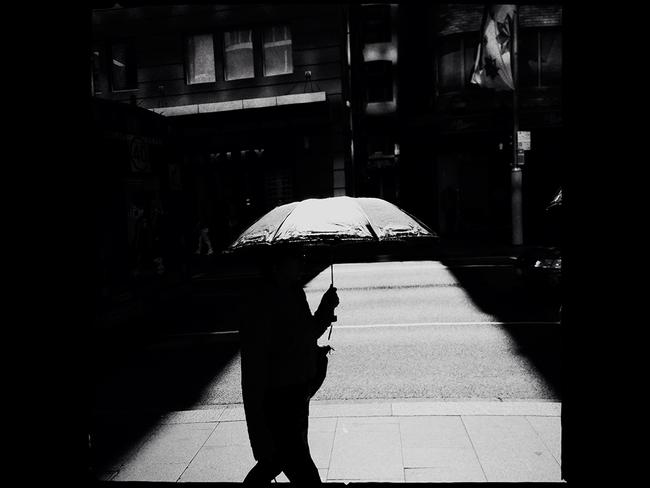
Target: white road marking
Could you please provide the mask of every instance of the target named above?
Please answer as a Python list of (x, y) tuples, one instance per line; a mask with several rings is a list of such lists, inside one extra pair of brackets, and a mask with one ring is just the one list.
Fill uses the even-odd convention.
[[(558, 325), (562, 322), (556, 321), (512, 321), (508, 322), (496, 321), (474, 321), (472, 322), (434, 322), (412, 323), (382, 324), (337, 325), (334, 325), (334, 328), (341, 329), (354, 329), (377, 328), (396, 328), (426, 326), (451, 326), (455, 325), (460, 326), (489, 325), (502, 325), (506, 326), (513, 325)], [(187, 336), (210, 335), (221, 335), (238, 334), (238, 331), (215, 331), (211, 332), (202, 332), (179, 334), (173, 334), (173, 336)]]

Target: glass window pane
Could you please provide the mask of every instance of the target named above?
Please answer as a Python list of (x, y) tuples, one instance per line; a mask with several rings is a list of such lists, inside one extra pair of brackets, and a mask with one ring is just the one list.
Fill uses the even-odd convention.
[(137, 76), (135, 62), (135, 56), (133, 44), (130, 42), (121, 42), (112, 45), (111, 76), (113, 90), (121, 90), (137, 88)]
[(559, 85), (561, 81), (562, 59), (562, 37), (560, 31), (542, 31), (541, 36), (541, 82), (542, 86), (548, 86)]
[(93, 85), (93, 89), (95, 94), (101, 94), (101, 70), (102, 56), (102, 52), (99, 47), (95, 46), (92, 50), (92, 69)]
[(252, 38), (252, 30), (240, 30), (225, 32), (224, 39), (225, 63), (225, 80), (232, 80), (250, 78), (254, 77), (253, 45)]
[(365, 63), (366, 72), (367, 100), (369, 103), (391, 101), (393, 100), (393, 69), (391, 61), (374, 61)]
[(463, 86), (467, 86), (470, 82), (472, 75), (472, 73), (476, 59), (479, 41), (479, 35), (467, 35), (464, 40), (464, 75)]
[(264, 76), (270, 76), (291, 73), (293, 72), (292, 49), (292, 45), (291, 34), (288, 26), (275, 26), (265, 30), (264, 37)]
[(519, 86), (526, 87), (534, 87), (538, 86), (538, 30), (522, 29), (519, 34), (518, 47), (519, 61), (518, 66)]
[(194, 35), (187, 38), (186, 52), (187, 54), (187, 80), (188, 84), (205, 83), (216, 81), (213, 36), (210, 34), (202, 34), (200, 35)]
[(459, 88), (461, 81), (461, 65), (462, 61), (460, 37), (448, 37), (441, 40), (440, 52), (438, 66), (438, 77), (439, 87), (441, 91), (446, 91)]
[(362, 7), (363, 25), (363, 34), (365, 43), (389, 42), (392, 40), (391, 25), (391, 5), (367, 5)]

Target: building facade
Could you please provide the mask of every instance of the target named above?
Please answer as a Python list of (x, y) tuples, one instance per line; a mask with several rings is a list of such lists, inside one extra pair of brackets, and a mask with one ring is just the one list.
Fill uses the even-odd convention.
[[(276, 205), (305, 198), (343, 195), (380, 197), (393, 202), (422, 219), (444, 238), (487, 243), (509, 243), (511, 234), (512, 93), (483, 89), (469, 83), (481, 35), (484, 4), (425, 4), (410, 2), (309, 5), (199, 5), (94, 9), (93, 14), (93, 96), (135, 105), (167, 118), (182, 148), (181, 172), (193, 195), (191, 225), (209, 224), (213, 241), (222, 248), (252, 221)], [(544, 208), (561, 185), (563, 162), (562, 75), (562, 5), (521, 5), (519, 11), (519, 130), (530, 131), (532, 141), (523, 170), (524, 244), (539, 242), (544, 234)]]
[(135, 105), (168, 118), (183, 151), (182, 170), (195, 195), (191, 214), (196, 226), (209, 225), (212, 242), (222, 248), (259, 216), (277, 205), (306, 198), (343, 195), (351, 193), (349, 115), (347, 89), (346, 9), (340, 5), (197, 5), (158, 7), (110, 8), (93, 10), (93, 96)]
[[(389, 199), (418, 216), (447, 239), (507, 245), (511, 238), (511, 181), (513, 105), (511, 92), (498, 92), (471, 85), (470, 80), (480, 40), (485, 4), (424, 4), (408, 2), (399, 4), (362, 4), (350, 7), (352, 50), (352, 94), (354, 110), (353, 124), (357, 193)], [(523, 170), (524, 243), (540, 243), (544, 233), (544, 210), (561, 185), (563, 163), (562, 74), (562, 7), (558, 5), (521, 5), (519, 11), (519, 129), (531, 132), (531, 146)]]

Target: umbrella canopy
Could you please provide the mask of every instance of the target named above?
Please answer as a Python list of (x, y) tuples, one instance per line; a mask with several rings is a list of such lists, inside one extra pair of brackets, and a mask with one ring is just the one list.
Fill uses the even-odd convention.
[(249, 247), (287, 243), (298, 243), (313, 244), (364, 241), (375, 242), (433, 238), (438, 237), (430, 229), (413, 217), (396, 206), (384, 200), (376, 198), (355, 198), (344, 196), (319, 199), (309, 199), (279, 206), (264, 215), (240, 235), (229, 247), (229, 251)]

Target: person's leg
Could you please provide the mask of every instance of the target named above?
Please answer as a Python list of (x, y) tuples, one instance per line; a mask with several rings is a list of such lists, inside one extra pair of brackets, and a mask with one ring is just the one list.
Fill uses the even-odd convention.
[(283, 471), (279, 464), (271, 462), (259, 461), (250, 471), (245, 478), (242, 485), (253, 487), (258, 486), (266, 486)]
[(283, 401), (277, 403), (283, 407), (281, 412), (278, 412), (279, 421), (273, 430), (280, 446), (282, 470), (290, 481), (299, 485), (312, 485), (321, 483), (318, 470), (311, 456), (308, 441), (308, 430), (309, 398), (305, 392), (307, 388), (295, 387), (284, 391)]
[(204, 242), (206, 243), (207, 249), (207, 254), (209, 255), (213, 254), (213, 249), (209, 234), (209, 229), (207, 228), (205, 229), (204, 230)]

